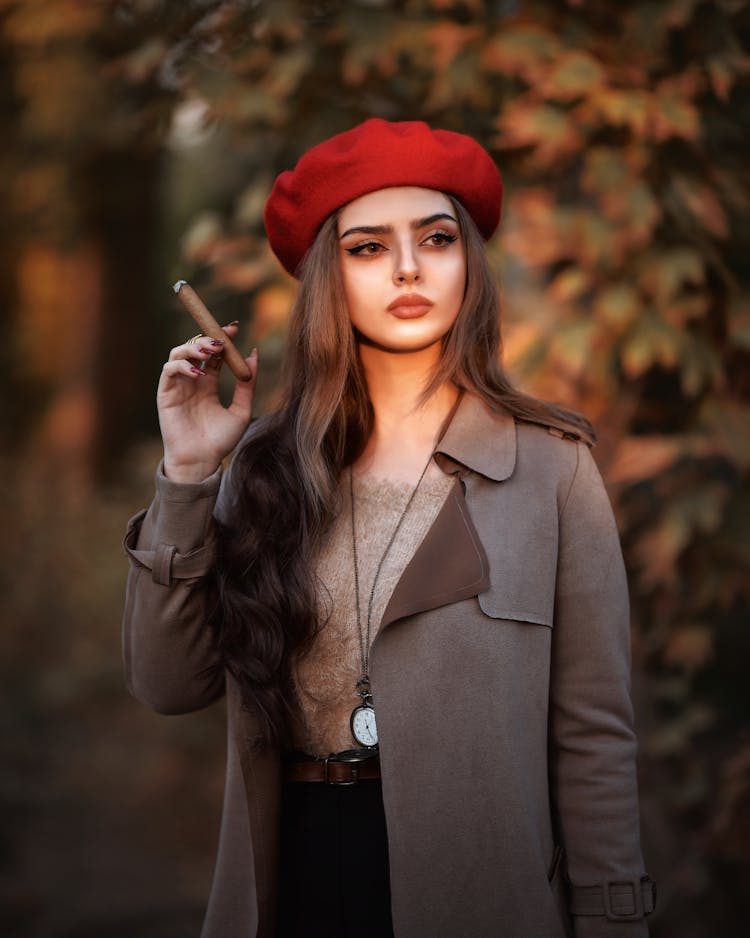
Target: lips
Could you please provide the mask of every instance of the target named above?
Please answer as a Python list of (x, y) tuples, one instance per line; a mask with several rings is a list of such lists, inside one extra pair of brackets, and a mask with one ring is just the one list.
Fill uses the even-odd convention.
[(399, 318), (417, 318), (426, 314), (434, 304), (428, 299), (418, 294), (413, 293), (400, 295), (387, 306), (387, 310)]

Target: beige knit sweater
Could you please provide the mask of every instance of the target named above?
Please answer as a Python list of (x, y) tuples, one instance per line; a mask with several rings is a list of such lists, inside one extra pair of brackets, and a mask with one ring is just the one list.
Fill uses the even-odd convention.
[[(316, 571), (320, 586), (319, 597), (322, 626), (309, 652), (296, 663), (294, 674), (300, 714), (295, 744), (308, 753), (319, 756), (357, 747), (350, 730), (350, 713), (360, 702), (355, 686), (362, 673), (355, 592), (349, 477), (345, 474), (342, 481), (341, 510), (320, 552)], [(368, 603), (377, 568), (411, 493), (410, 484), (354, 478), (354, 497), (362, 634), (366, 635)], [(370, 643), (374, 639), (387, 604), (398, 580), (444, 503), (454, 480), (432, 465), (422, 481), (384, 561), (376, 583), (371, 616)], [(377, 711), (377, 688), (373, 688), (375, 706)]]

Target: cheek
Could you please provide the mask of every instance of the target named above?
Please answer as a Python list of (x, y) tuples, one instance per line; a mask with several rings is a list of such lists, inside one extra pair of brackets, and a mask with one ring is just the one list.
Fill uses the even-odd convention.
[(344, 266), (342, 276), (345, 298), (351, 315), (356, 315), (357, 310), (366, 309), (375, 301), (378, 295), (376, 291), (377, 278), (375, 271), (363, 265), (354, 274)]
[(448, 274), (444, 282), (444, 292), (451, 297), (452, 302), (460, 306), (465, 294), (466, 286), (466, 271), (465, 264), (462, 260), (456, 263), (452, 270)]

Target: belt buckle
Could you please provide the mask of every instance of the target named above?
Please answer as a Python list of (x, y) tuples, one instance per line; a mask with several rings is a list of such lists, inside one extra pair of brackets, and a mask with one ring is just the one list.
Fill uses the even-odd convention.
[[(353, 760), (341, 760), (333, 759), (329, 756), (324, 759), (324, 782), (329, 785), (341, 787), (350, 787), (358, 784), (359, 780), (359, 771), (357, 763)], [(334, 780), (329, 777), (329, 763), (350, 765), (351, 776), (351, 780)]]

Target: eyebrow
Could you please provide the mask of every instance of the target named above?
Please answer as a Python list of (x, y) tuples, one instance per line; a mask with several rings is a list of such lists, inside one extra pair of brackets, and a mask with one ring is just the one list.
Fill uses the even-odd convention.
[[(353, 227), (348, 229), (340, 235), (340, 240), (349, 235), (354, 233), (367, 234), (391, 234), (393, 231), (393, 226), (389, 225), (379, 225), (377, 226), (361, 226)], [(441, 220), (447, 220), (457, 224), (457, 220), (452, 215), (445, 213), (437, 213), (430, 216), (412, 221), (410, 226), (414, 231), (422, 228)]]

